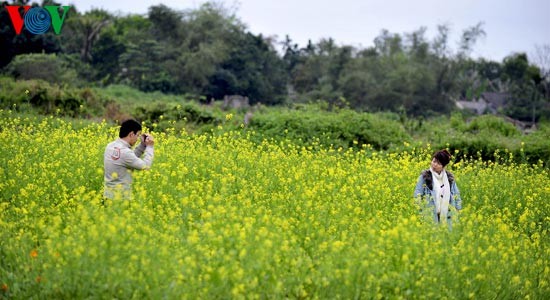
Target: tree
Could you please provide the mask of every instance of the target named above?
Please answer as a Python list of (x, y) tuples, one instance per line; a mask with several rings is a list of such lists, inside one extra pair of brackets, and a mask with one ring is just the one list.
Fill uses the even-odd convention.
[(167, 40), (171, 42), (175, 43), (183, 38), (181, 30), (183, 14), (175, 11), (162, 4), (158, 5), (149, 7), (148, 19), (152, 23), (151, 30), (151, 34), (158, 40)]
[(112, 22), (113, 16), (104, 10), (95, 9), (82, 15), (75, 10), (67, 18), (66, 24), (62, 33), (63, 39), (63, 44), (64, 52), (69, 53), (78, 53), (82, 62), (90, 63), (93, 59), (92, 54), (94, 49), (94, 45), (100, 37), (103, 29), (107, 27)]
[(391, 56), (399, 53), (403, 51), (402, 38), (399, 34), (391, 34), (387, 29), (383, 29), (379, 35), (375, 38), (374, 42), (377, 52), (384, 56)]
[(96, 72), (90, 80), (99, 80), (104, 84), (114, 83), (118, 74), (120, 74), (121, 69), (120, 64), (120, 56), (127, 51), (128, 42), (121, 39), (121, 37), (117, 34), (115, 25), (111, 24), (102, 29), (102, 33), (94, 44), (94, 46), (91, 50), (91, 59), (90, 64)]
[[(234, 41), (243, 30), (244, 26), (236, 19), (232, 13), (220, 4), (205, 3), (198, 10), (182, 12), (180, 22), (177, 27), (179, 39), (157, 37), (161, 42), (166, 43), (166, 47), (174, 58), (166, 70), (175, 80), (181, 91), (189, 92), (197, 94), (203, 94), (209, 86), (211, 78), (222, 63), (229, 58), (229, 54)], [(163, 26), (176, 26), (173, 24), (167, 24)]]
[(473, 47), (479, 39), (483, 38), (487, 35), (483, 28), (483, 22), (479, 22), (478, 24), (467, 29), (463, 30), (459, 43), (458, 58), (460, 59), (464, 59), (469, 56), (469, 55), (473, 49)]
[(407, 44), (406, 49), (409, 55), (415, 59), (413, 60), (420, 62), (426, 62), (429, 58), (429, 52), (430, 46), (425, 37), (425, 35), (427, 28), (422, 26), (421, 28), (409, 34), (405, 35)]
[(134, 43), (128, 44), (126, 51), (120, 55), (120, 64), (122, 68), (120, 78), (123, 83), (126, 79), (132, 85), (143, 91), (154, 91), (156, 90), (164, 92), (180, 92), (176, 85), (175, 87), (176, 82), (164, 68), (157, 62), (163, 61), (164, 47), (156, 41), (151, 39), (139, 39)]
[(442, 59), (444, 59), (448, 57), (450, 53), (450, 50), (448, 46), (448, 38), (450, 31), (449, 25), (445, 24), (441, 24), (437, 26), (438, 35), (434, 39), (431, 45), (431, 47), (435, 57)]
[(284, 63), (278, 56), (273, 46), (269, 44), (261, 35), (257, 36), (250, 33), (246, 33), (236, 40), (228, 59), (222, 63), (215, 73), (210, 79), (210, 85), (206, 93), (209, 97), (220, 99), (227, 95), (237, 94), (249, 97), (251, 103), (261, 102), (268, 104), (275, 104), (283, 102), (286, 91), (286, 73)]
[(506, 113), (512, 117), (522, 120), (530, 121), (534, 123), (541, 117), (541, 110), (544, 98), (539, 88), (543, 80), (540, 69), (536, 66), (529, 63), (526, 53), (516, 53), (506, 57), (503, 61), (503, 72), (501, 77), (511, 82), (510, 92), (512, 96), (509, 104), (507, 108)]
[(294, 43), (288, 35), (286, 34), (285, 39), (282, 43), (284, 53), (282, 58), (285, 64), (286, 70), (289, 77), (294, 69), (298, 64), (303, 62), (304, 59), (300, 52), (300, 50), (297, 43)]
[(544, 45), (536, 45), (535, 52), (532, 56), (533, 58), (530, 60), (534, 63), (540, 68), (541, 76), (541, 81), (538, 87), (542, 95), (542, 97), (546, 99), (546, 103), (550, 103), (550, 44)]

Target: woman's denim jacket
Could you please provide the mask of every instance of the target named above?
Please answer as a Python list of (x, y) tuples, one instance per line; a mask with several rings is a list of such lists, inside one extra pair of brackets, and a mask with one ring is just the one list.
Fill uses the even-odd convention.
[[(439, 217), (435, 208), (435, 192), (433, 189), (433, 181), (431, 172), (429, 169), (423, 171), (419, 177), (414, 191), (414, 198), (418, 200), (425, 200), (418, 203), (423, 207), (430, 207), (433, 211), (433, 217), (435, 222), (439, 222)], [(462, 201), (460, 195), (460, 193), (452, 173), (446, 170), (445, 171), (449, 180), (451, 197), (450, 198), (450, 207), (448, 217), (449, 222), (453, 214), (453, 207), (457, 210), (462, 210)]]

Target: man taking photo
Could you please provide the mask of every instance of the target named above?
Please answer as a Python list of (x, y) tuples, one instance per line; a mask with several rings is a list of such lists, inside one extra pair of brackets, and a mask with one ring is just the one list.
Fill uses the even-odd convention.
[[(128, 119), (121, 124), (118, 139), (108, 144), (105, 150), (104, 157), (104, 197), (110, 199), (132, 199), (132, 193), (131, 189), (132, 179), (131, 171), (135, 169), (140, 170), (149, 169), (152, 165), (154, 154), (154, 140), (152, 136), (147, 134), (141, 134), (142, 127), (140, 123), (132, 119)], [(141, 142), (138, 147), (132, 150), (139, 138)]]

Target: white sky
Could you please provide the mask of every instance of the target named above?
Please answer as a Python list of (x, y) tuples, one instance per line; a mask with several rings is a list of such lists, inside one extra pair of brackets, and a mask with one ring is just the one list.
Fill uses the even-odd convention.
[[(255, 0), (216, 0), (229, 8), (236, 7), (236, 14), (252, 33), (267, 36), (276, 36), (280, 42), (287, 35), (301, 47), (305, 46), (310, 38), (315, 43), (321, 39), (331, 37), (340, 45), (349, 45), (364, 48), (372, 46), (374, 38), (379, 35), (382, 29), (386, 29), (393, 33), (409, 33), (423, 26), (427, 27), (427, 36), (430, 40), (436, 35), (438, 24), (449, 24), (451, 29), (450, 44), (455, 50), (460, 35), (463, 30), (484, 21), (485, 39), (478, 41), (474, 49), (473, 56), (499, 61), (513, 52), (533, 53), (536, 45), (550, 45), (550, 0), (361, 0), (273, 0), (269, 1)], [(196, 0), (144, 0), (140, 1), (124, 0), (57, 0), (65, 5), (72, 4), (80, 11), (87, 11), (93, 8), (102, 8), (111, 12), (128, 13), (146, 13), (150, 6), (161, 3), (176, 10), (196, 9), (206, 1)]]

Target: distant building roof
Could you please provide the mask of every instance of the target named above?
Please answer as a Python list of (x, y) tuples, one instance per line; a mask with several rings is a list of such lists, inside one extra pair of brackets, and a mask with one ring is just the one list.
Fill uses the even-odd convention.
[(485, 100), (489, 105), (496, 109), (500, 108), (506, 105), (509, 94), (505, 93), (493, 92), (485, 92), (481, 94), (481, 98)]
[(506, 93), (492, 92), (483, 92), (479, 98), (471, 100), (460, 100), (456, 101), (456, 105), (461, 109), (466, 109), (471, 110), (480, 115), (486, 112), (491, 112), (489, 113), (496, 114), (503, 107), (507, 104), (508, 99), (510, 95)]
[(484, 113), (487, 107), (487, 103), (484, 101), (464, 101), (460, 100), (455, 102), (458, 108), (471, 110), (480, 115)]

